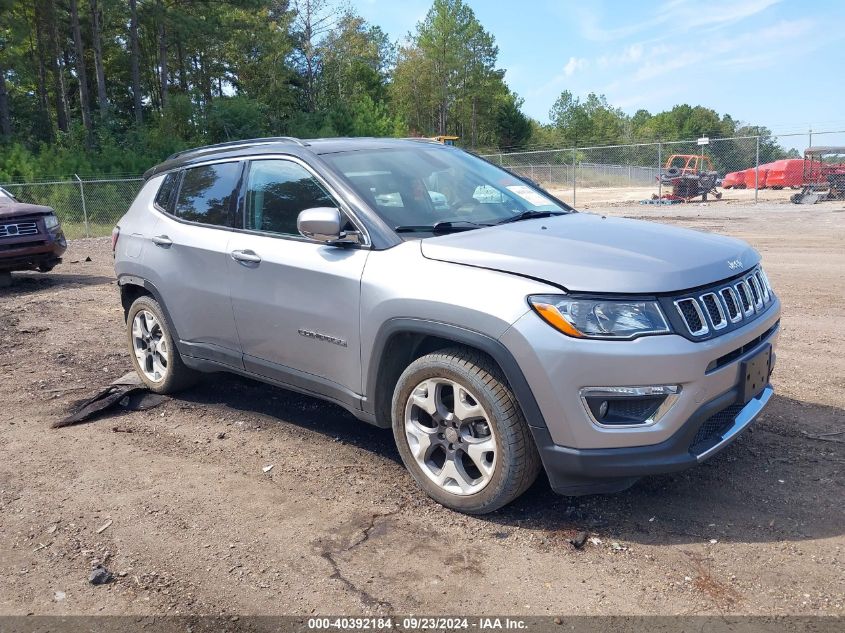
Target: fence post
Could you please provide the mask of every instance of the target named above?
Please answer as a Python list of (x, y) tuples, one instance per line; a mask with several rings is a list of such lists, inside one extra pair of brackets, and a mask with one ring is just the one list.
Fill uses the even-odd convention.
[(83, 215), (85, 230), (86, 238), (90, 237), (89, 226), (85, 197), (84, 192), (84, 188), (82, 179), (76, 174), (74, 175), (79, 184)]
[(658, 189), (658, 202), (662, 197), (662, 176), (661, 172), (662, 168), (662, 143), (658, 142), (658, 147), (657, 145), (658, 153), (657, 169)]
[(572, 147), (572, 179), (573, 201), (573, 207), (575, 207), (576, 201), (576, 147)]
[(758, 201), (759, 181), (760, 153), (760, 138), (758, 135), (756, 138), (756, 151), (755, 174), (755, 205)]

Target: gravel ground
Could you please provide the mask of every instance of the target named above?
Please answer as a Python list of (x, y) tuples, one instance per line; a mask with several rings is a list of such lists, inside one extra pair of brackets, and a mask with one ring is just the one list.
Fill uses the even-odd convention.
[[(467, 517), (439, 507), (418, 491), (399, 463), (390, 433), (362, 424), (338, 408), (289, 392), (225, 375), (209, 376), (202, 385), (158, 407), (55, 431), (48, 427), (74, 404), (130, 370), (108, 239), (77, 240), (53, 274), (16, 274), (12, 288), (0, 290), (0, 403), (0, 614), (387, 614), (391, 613), (632, 614), (842, 614), (845, 610), (845, 328), (841, 320), (845, 304), (845, 215), (840, 203), (802, 207), (774, 202), (752, 206), (712, 203), (669, 207), (621, 206), (590, 209), (736, 235), (748, 240), (763, 254), (769, 276), (784, 303), (782, 336), (773, 381), (777, 394), (762, 418), (730, 448), (701, 467), (677, 475), (648, 478), (622, 494), (569, 499), (553, 495), (543, 477), (520, 501), (483, 519)], [(97, 587), (87, 583), (91, 567), (102, 562), (115, 574), (115, 582)], [(568, 542), (582, 530), (592, 537), (580, 551)]]

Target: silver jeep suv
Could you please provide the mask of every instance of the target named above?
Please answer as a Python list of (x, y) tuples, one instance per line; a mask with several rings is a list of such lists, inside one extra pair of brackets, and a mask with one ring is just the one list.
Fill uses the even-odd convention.
[(229, 371), (335, 402), (362, 420), (392, 430), (403, 462), (421, 488), (441, 504), (468, 513), (491, 512), (519, 496), (544, 469), (555, 492), (572, 495), (623, 490), (643, 475), (676, 471), (700, 463), (725, 447), (756, 418), (773, 394), (769, 383), (781, 309), (754, 250), (742, 241), (658, 224), (578, 213), (528, 180), (456, 148), (421, 140), (269, 138), (210, 146), (175, 155), (145, 174), (146, 183), (114, 232), (115, 266), (126, 318), (128, 342), (137, 371), (152, 391), (169, 394), (192, 384), (200, 372)]

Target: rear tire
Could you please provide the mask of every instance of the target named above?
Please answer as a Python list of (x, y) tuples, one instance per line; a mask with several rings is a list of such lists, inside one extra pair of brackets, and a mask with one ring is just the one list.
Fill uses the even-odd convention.
[(471, 349), (455, 347), (425, 355), (411, 363), (401, 375), (394, 391), (392, 417), (394, 437), (403, 462), (419, 486), (432, 498), (446, 507), (469, 514), (483, 514), (497, 510), (520, 496), (535, 480), (541, 469), (540, 458), (518, 403), (500, 369), (489, 357)]
[(161, 394), (173, 394), (193, 386), (198, 380), (199, 374), (185, 365), (175, 345), (163, 309), (153, 297), (145, 295), (137, 298), (131, 305), (127, 314), (127, 333), (130, 352), (134, 368), (144, 383), (151, 391)]

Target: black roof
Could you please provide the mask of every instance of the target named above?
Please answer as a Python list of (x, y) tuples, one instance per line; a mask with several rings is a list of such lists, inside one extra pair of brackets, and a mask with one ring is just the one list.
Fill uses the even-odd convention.
[(145, 172), (144, 179), (148, 179), (154, 175), (175, 169), (210, 158), (227, 158), (246, 157), (255, 154), (257, 150), (263, 153), (281, 153), (297, 155), (310, 154), (317, 155), (350, 151), (374, 149), (385, 149), (424, 143), (442, 146), (439, 142), (423, 138), (413, 139), (379, 138), (360, 137), (350, 138), (299, 139), (292, 137), (268, 137), (222, 143), (195, 148), (173, 154), (164, 161)]

